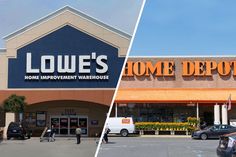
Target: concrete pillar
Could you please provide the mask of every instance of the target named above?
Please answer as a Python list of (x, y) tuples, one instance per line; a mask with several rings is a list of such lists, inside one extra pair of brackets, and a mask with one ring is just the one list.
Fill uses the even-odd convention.
[(159, 135), (159, 130), (155, 130), (155, 135)]
[(23, 113), (19, 113), (19, 121), (22, 122), (23, 118)]
[(196, 107), (196, 115), (198, 121), (199, 119), (199, 106), (197, 102)]
[(214, 106), (214, 123), (215, 125), (219, 125), (220, 123), (220, 105), (217, 104), (217, 102)]
[(228, 111), (227, 106), (228, 105), (224, 104), (222, 106), (222, 124), (223, 124), (227, 125), (228, 123)]
[(9, 112), (5, 114), (6, 118), (5, 119), (5, 125), (4, 129), (3, 138), (6, 139), (7, 137), (7, 129), (9, 125), (11, 122), (15, 122), (15, 113), (9, 113)]

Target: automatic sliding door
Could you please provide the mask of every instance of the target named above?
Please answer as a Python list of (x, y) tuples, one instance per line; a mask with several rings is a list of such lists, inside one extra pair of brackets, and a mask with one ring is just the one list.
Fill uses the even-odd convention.
[(68, 135), (68, 118), (60, 118), (60, 134), (63, 135)]
[(70, 118), (70, 134), (74, 135), (75, 133), (75, 131), (78, 126), (78, 118), (76, 117), (72, 117), (74, 118)]

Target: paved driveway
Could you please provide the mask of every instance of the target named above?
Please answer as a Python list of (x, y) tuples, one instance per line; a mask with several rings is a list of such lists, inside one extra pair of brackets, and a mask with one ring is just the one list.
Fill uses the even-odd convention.
[(218, 144), (218, 140), (208, 140), (204, 141), (200, 140), (192, 140), (191, 138), (187, 138), (180, 137), (182, 138), (172, 137), (129, 137), (125, 138), (119, 137), (110, 137), (110, 143), (102, 145), (98, 155), (98, 157), (154, 157), (216, 157), (216, 148)]
[(76, 139), (74, 138), (56, 138), (56, 142), (39, 142), (39, 138), (32, 138), (28, 140), (14, 140), (4, 141), (0, 143), (0, 156), (3, 157), (79, 157), (94, 157), (95, 152), (97, 146), (94, 138), (82, 138), (82, 141), (80, 145), (76, 145)]

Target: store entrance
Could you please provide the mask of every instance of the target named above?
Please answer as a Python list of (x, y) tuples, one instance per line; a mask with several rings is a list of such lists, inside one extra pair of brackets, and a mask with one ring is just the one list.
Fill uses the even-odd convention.
[(51, 116), (50, 119), (50, 126), (54, 126), (56, 133), (56, 135), (60, 135), (64, 136), (71, 135), (75, 135), (75, 131), (78, 125), (81, 127), (82, 132), (82, 136), (88, 136), (88, 117), (86, 116)]
[(215, 124), (214, 123), (214, 113), (212, 112), (204, 112), (203, 115), (203, 121), (205, 121), (208, 126), (211, 125)]

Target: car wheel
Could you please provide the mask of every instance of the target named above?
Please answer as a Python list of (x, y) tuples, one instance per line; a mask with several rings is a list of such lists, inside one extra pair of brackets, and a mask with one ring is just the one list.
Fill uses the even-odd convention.
[(206, 136), (208, 135), (204, 133), (203, 134), (202, 133), (200, 137), (202, 140), (206, 140), (208, 137)]
[(122, 137), (127, 137), (129, 133), (128, 130), (124, 129), (122, 129), (120, 133)]

